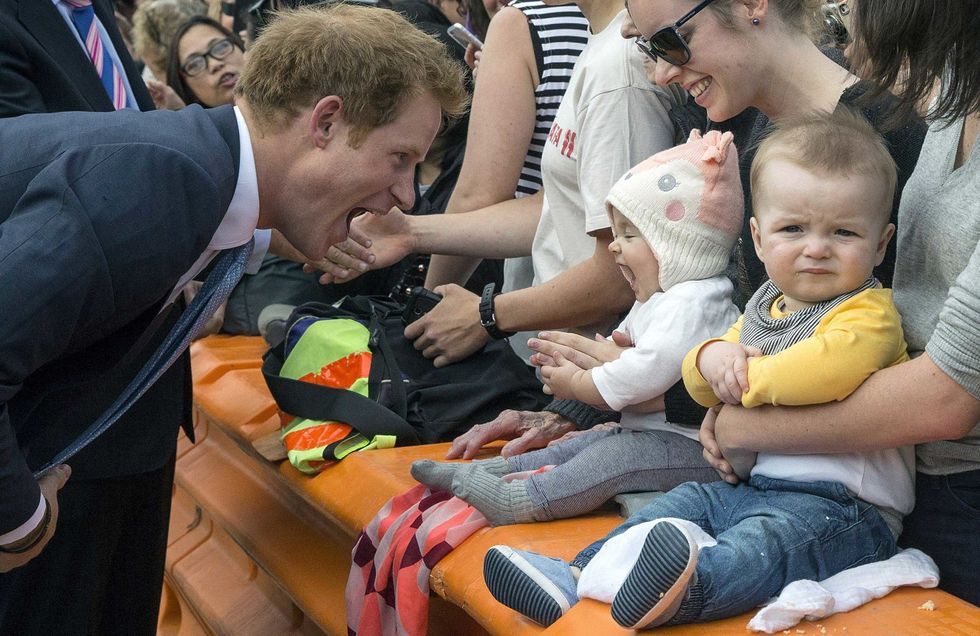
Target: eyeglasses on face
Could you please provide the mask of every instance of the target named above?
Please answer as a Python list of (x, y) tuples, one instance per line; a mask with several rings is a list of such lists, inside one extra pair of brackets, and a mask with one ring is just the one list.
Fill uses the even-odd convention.
[(235, 48), (235, 44), (228, 38), (223, 38), (212, 43), (204, 54), (200, 54), (196, 53), (189, 55), (180, 68), (181, 72), (188, 77), (193, 77), (202, 73), (207, 67), (207, 58), (209, 57), (215, 60), (220, 60), (229, 56)]
[[(687, 43), (681, 35), (678, 29), (709, 5), (714, 0), (703, 0), (672, 25), (662, 28), (649, 37), (639, 36), (636, 40), (637, 47), (655, 62), (660, 59), (676, 66), (687, 64), (691, 58), (691, 52)], [(629, 12), (628, 0), (627, 2), (627, 12)]]

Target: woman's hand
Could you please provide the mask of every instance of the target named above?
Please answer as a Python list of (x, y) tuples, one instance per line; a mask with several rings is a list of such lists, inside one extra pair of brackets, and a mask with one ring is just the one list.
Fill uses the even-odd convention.
[(476, 79), (482, 51), (473, 44), (472, 43), (467, 45), (464, 55), (464, 60), (471, 70), (474, 80)]
[(159, 110), (179, 110), (187, 106), (183, 101), (170, 86), (157, 80), (150, 79), (146, 81), (146, 86), (155, 106)]
[(589, 429), (583, 430), (574, 430), (567, 433), (557, 439), (548, 442), (548, 446), (550, 446), (564, 442), (594, 431), (604, 431), (619, 428), (619, 424), (615, 422), (609, 422), (607, 423), (601, 423), (594, 426)]
[(501, 456), (506, 458), (545, 446), (550, 442), (575, 429), (574, 424), (563, 416), (550, 412), (517, 411), (508, 409), (504, 411), (495, 419), (490, 422), (473, 426), (470, 430), (456, 438), (447, 454), (447, 459), (472, 459), (483, 446), (499, 439), (511, 440), (501, 449)]
[(350, 282), (366, 271), (387, 267), (401, 260), (413, 252), (413, 248), (409, 217), (397, 208), (393, 208), (386, 215), (364, 214), (354, 220), (349, 229), (349, 235), (346, 240), (331, 247), (323, 260), (312, 265), (308, 268), (311, 272), (314, 267), (324, 272), (320, 279), (321, 284)]
[(554, 353), (559, 353), (570, 362), (583, 369), (590, 369), (619, 358), (623, 351), (633, 346), (631, 340), (624, 332), (614, 331), (611, 342), (597, 333), (594, 340), (574, 333), (555, 331), (556, 332), (545, 331), (539, 333), (537, 338), (528, 339), (528, 347), (535, 352), (529, 361), (536, 366), (555, 366)]
[(703, 457), (718, 473), (721, 479), (731, 484), (737, 484), (740, 480), (748, 480), (752, 468), (756, 462), (757, 453), (752, 451), (734, 452), (730, 450), (723, 450), (716, 438), (715, 429), (718, 415), (723, 407), (719, 406), (709, 409), (700, 428), (699, 439), (703, 447)]

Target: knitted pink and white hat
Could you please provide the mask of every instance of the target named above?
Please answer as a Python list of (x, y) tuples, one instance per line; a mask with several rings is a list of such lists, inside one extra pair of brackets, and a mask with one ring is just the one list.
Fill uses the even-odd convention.
[(742, 230), (744, 204), (736, 150), (731, 132), (710, 131), (705, 135), (694, 129), (686, 143), (657, 153), (635, 166), (615, 183), (606, 199), (607, 211), (612, 215), (612, 208), (619, 210), (641, 233), (659, 260), (661, 288), (665, 291), (677, 283), (708, 278), (722, 274), (727, 268), (733, 247)]

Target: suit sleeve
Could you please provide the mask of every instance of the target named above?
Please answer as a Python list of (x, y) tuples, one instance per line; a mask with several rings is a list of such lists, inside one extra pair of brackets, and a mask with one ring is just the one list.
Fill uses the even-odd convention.
[(81, 216), (71, 212), (70, 191), (65, 191), (63, 183), (52, 182), (48, 185), (30, 189), (9, 219), (0, 225), (0, 338), (0, 491), (0, 535), (17, 528), (29, 518), (37, 505), (38, 487), (19, 450), (7, 406), (34, 370), (64, 353), (70, 346), (73, 332), (101, 319), (108, 319), (113, 309), (112, 285), (99, 244), (90, 227), (86, 227)]
[[(199, 166), (180, 153), (148, 145), (126, 144), (66, 153), (35, 176), (7, 219), (0, 224), (0, 467), (0, 536), (22, 525), (36, 509), (39, 489), (18, 447), (8, 405), (37, 369), (108, 336), (160, 300), (198, 255), (215, 228), (204, 226), (193, 213), (202, 209), (215, 209), (219, 201), (216, 186)], [(140, 187), (103, 190), (100, 185), (111, 181), (112, 174), (118, 183), (140, 182)]]
[(898, 313), (891, 301), (891, 290), (869, 290), (844, 303), (826, 316), (810, 338), (805, 339), (777, 354), (749, 360), (749, 391), (742, 395), (742, 405), (748, 408), (760, 405), (799, 405), (824, 403), (844, 399), (875, 371), (907, 359), (906, 346)]
[(0, 118), (11, 117), (31, 113), (45, 112), (47, 109), (41, 95), (36, 86), (36, 81), (32, 76), (33, 71), (29, 60), (29, 56), (17, 39), (13, 37), (3, 22), (0, 15)]

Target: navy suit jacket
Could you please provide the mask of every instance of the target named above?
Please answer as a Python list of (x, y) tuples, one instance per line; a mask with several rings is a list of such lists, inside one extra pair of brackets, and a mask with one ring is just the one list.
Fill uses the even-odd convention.
[[(0, 303), (0, 534), (16, 528), (29, 518), (38, 503), (38, 488), (30, 473), (64, 447), (105, 410), (141, 366), (144, 355), (124, 369), (114, 368), (151, 322), (179, 278), (202, 253), (227, 210), (236, 187), (239, 156), (238, 124), (231, 106), (208, 110), (193, 106), (178, 112), (65, 113), (22, 116), (0, 122)], [(127, 475), (159, 468), (174, 454), (178, 421), (161, 421), (157, 411), (166, 404), (147, 405), (142, 399), (128, 416), (72, 460), (73, 478)], [(185, 394), (169, 395), (179, 410)], [(162, 328), (149, 350), (166, 334)]]
[[(0, 118), (30, 113), (69, 111), (112, 111), (113, 107), (91, 62), (51, 0), (0, 0)], [(96, 14), (106, 29), (123, 66), (140, 110), (153, 110), (153, 103), (116, 27), (111, 3), (107, 0), (93, 0)]]

